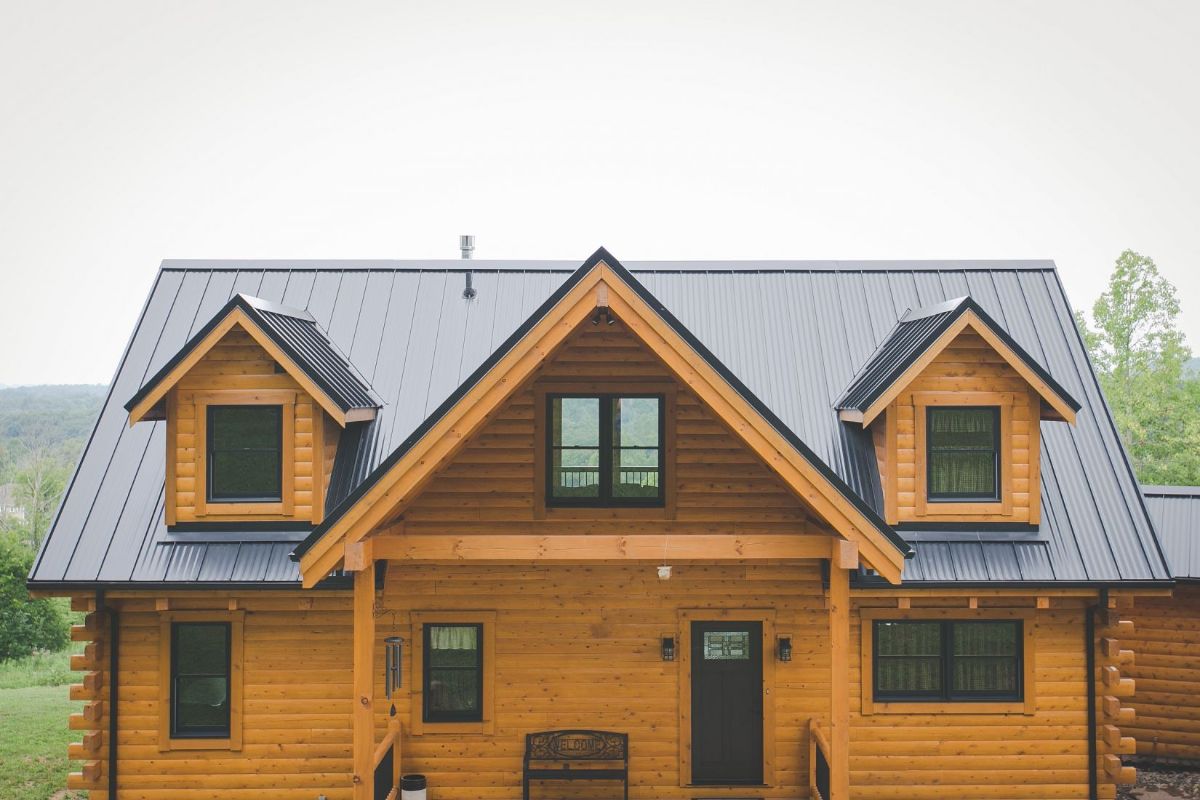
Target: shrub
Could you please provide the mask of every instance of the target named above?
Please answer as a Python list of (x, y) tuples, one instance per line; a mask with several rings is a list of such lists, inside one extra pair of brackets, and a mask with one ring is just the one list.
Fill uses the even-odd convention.
[(30, 599), (25, 583), (33, 561), (33, 553), (13, 536), (0, 536), (0, 661), (24, 657), (36, 651), (59, 651), (67, 645), (69, 638), (68, 624), (61, 605), (49, 599)]

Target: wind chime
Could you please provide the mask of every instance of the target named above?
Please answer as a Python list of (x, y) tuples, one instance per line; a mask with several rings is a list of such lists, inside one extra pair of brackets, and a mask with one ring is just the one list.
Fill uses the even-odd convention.
[(399, 629), (397, 618), (398, 611), (382, 609), (377, 606), (375, 612), (376, 618), (387, 614), (391, 616), (391, 626), (395, 633), (384, 639), (385, 698), (390, 702), (389, 716), (395, 716), (397, 712), (394, 700), (394, 693), (402, 687), (402, 659), (404, 639), (398, 635)]

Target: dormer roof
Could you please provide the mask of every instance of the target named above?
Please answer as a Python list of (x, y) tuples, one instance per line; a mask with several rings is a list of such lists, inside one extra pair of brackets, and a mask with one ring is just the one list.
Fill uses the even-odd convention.
[(138, 391), (125, 405), (131, 425), (142, 419), (161, 419), (163, 412), (163, 400), (168, 391), (214, 346), (235, 326), (241, 327), (278, 362), (283, 369), (312, 395), (319, 405), (343, 427), (348, 423), (373, 419), (382, 402), (348, 357), (333, 344), (328, 334), (308, 311), (288, 307), (239, 292), (149, 380)]
[(1200, 486), (1144, 486), (1143, 491), (1147, 507), (1173, 578), (1180, 581), (1200, 582)]
[(1081, 406), (1068, 392), (991, 317), (969, 296), (962, 296), (915, 310), (909, 309), (901, 317), (894, 328), (858, 371), (835, 405), (842, 420), (867, 425), (943, 350), (966, 328), (972, 329), (986, 340), (1040, 395), (1046, 408), (1042, 417), (1072, 422)]

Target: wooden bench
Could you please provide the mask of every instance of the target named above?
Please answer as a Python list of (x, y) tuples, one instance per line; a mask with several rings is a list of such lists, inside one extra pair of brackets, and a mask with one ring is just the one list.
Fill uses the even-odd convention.
[[(523, 800), (530, 800), (530, 780), (598, 780), (623, 781), (624, 800), (628, 800), (628, 734), (587, 730), (559, 730), (527, 734), (523, 768)], [(578, 770), (571, 767), (579, 762), (586, 763), (607, 762), (613, 766), (587, 766)], [(540, 765), (554, 763), (556, 766), (533, 766), (534, 762)]]

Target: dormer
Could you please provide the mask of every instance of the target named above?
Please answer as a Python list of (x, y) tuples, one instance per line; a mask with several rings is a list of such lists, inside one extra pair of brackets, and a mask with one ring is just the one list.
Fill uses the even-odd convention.
[(836, 405), (841, 419), (871, 431), (883, 484), (886, 520), (891, 525), (958, 523), (1040, 524), (1040, 467), (1041, 421), (1073, 423), (1080, 406), (1057, 381), (970, 297), (963, 297), (905, 314), (860, 370)]
[(370, 386), (309, 313), (241, 294), (235, 296), (126, 404), (130, 425), (146, 420), (166, 420), (166, 521), (169, 526), (199, 522), (267, 522), (318, 523), (323, 518), (325, 491), (342, 428), (371, 420), (381, 404)]

